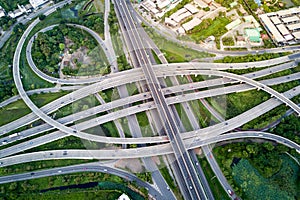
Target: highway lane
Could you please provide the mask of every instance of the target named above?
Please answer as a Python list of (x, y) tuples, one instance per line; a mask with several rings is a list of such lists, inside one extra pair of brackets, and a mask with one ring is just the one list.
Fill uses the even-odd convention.
[[(183, 179), (190, 194), (190, 199), (206, 199), (205, 194), (202, 193), (203, 189), (200, 183), (194, 168), (191, 163), (191, 161), (180, 137), (179, 132), (174, 119), (166, 103), (164, 96), (162, 92), (157, 78), (152, 68), (149, 58), (139, 34), (137, 33), (136, 28), (134, 22), (131, 17), (130, 12), (126, 4), (131, 2), (124, 1), (123, 3), (119, 2), (115, 2), (116, 12), (119, 12), (120, 17), (119, 20), (123, 20), (123, 24), (125, 29), (130, 31), (132, 35), (129, 40), (130, 41), (126, 40), (126, 43), (131, 43), (134, 48), (134, 51), (132, 51), (136, 56), (138, 62), (138, 66), (142, 68), (145, 75), (147, 84), (150, 90), (158, 111), (160, 118), (164, 123), (165, 132), (170, 140), (178, 166), (180, 167)], [(183, 182), (179, 180), (178, 184), (183, 184)]]
[[(170, 154), (174, 153), (170, 143), (166, 144), (160, 144), (155, 146), (143, 147), (138, 148), (130, 149), (91, 150), (68, 149), (60, 150), (52, 150), (37, 152), (22, 154), (8, 157), (0, 159), (1, 167), (9, 166), (11, 165), (29, 162), (44, 160), (69, 159), (115, 159), (134, 158), (149, 157)], [(200, 139), (194, 140), (196, 139), (191, 138), (184, 140), (184, 144), (187, 149), (192, 149), (211, 144), (224, 141), (237, 139), (250, 138), (257, 138), (269, 140), (278, 143), (282, 144), (299, 152), (300, 152), (300, 145), (292, 141), (281, 136), (269, 133), (257, 131), (242, 131), (240, 132), (234, 132), (221, 135), (202, 140)]]
[[(234, 129), (248, 122), (269, 111), (282, 104), (278, 101), (276, 99), (272, 98), (237, 116), (231, 119), (230, 119), (223, 123), (218, 124), (205, 128), (197, 130), (184, 133), (181, 133), (183, 139), (187, 139), (190, 138), (196, 141), (199, 141), (205, 139), (216, 137), (222, 134)], [(0, 157), (3, 157), (15, 154), (16, 153), (24, 151), (32, 148), (67, 136), (68, 135), (58, 132), (54, 132), (25, 142), (17, 145), (0, 150)], [(290, 98), (294, 97), (300, 93), (300, 86), (292, 89), (284, 93)], [(140, 140), (139, 138), (135, 140)]]
[[(45, 88), (41, 88), (27, 91), (25, 92), (29, 95), (45, 93), (54, 93), (62, 91), (73, 91), (81, 88), (84, 86), (62, 86), (64, 87), (59, 87)], [(0, 104), (0, 108), (4, 107), (22, 98), (18, 95), (16, 95), (12, 97), (1, 102)]]
[(77, 165), (73, 165), (65, 167), (59, 167), (50, 169), (35, 171), (33, 175), (32, 176), (32, 172), (30, 173), (25, 173), (5, 176), (1, 176), (0, 179), (0, 184), (8, 183), (17, 181), (21, 181), (44, 177), (60, 175), (67, 174), (71, 174), (81, 172), (98, 172), (110, 174), (118, 176), (128, 181), (134, 181), (138, 186), (143, 187), (147, 189), (150, 195), (158, 199), (162, 199), (167, 200), (154, 186), (148, 183), (143, 181), (136, 176), (128, 172), (116, 168), (108, 167), (104, 165), (100, 162), (96, 162), (92, 163), (82, 164)]
[[(170, 105), (172, 102), (175, 103), (182, 102), (195, 99), (195, 97), (202, 98), (208, 97), (215, 96), (219, 94), (225, 94), (222, 89), (215, 89), (207, 91), (197, 92), (193, 94), (187, 94), (183, 96), (177, 97), (171, 101), (169, 101)], [(106, 108), (114, 108), (120, 103), (120, 105), (125, 105), (123, 104), (127, 102), (129, 103), (133, 103), (133, 99), (136, 101), (141, 100), (145, 100), (144, 96), (149, 97), (151, 97), (146, 94), (143, 94), (143, 96), (141, 95), (134, 97), (128, 99), (123, 101), (121, 104), (118, 100), (113, 106), (112, 103), (110, 103), (104, 107), (107, 109), (103, 110), (103, 108), (98, 111), (96, 110), (98, 109), (92, 110), (91, 109), (90, 115), (96, 114), (98, 112), (105, 111), (109, 109)], [(267, 84), (280, 83), (282, 81), (289, 81), (298, 79), (299, 75), (298, 74), (294, 74), (286, 77), (281, 77), (269, 80), (267, 80), (261, 81)], [(251, 89), (252, 88), (246, 85), (235, 85), (237, 86), (232, 86), (226, 87), (226, 93), (229, 93), (239, 91), (245, 91), (249, 89)], [(78, 115), (74, 116), (73, 119), (80, 118), (84, 116), (86, 116), (86, 112), (80, 112), (82, 113), (78, 113)], [(192, 86), (192, 88), (198, 88), (191, 85), (187, 85), (184, 87), (188, 88)], [(166, 89), (167, 93), (173, 91), (173, 89)], [(40, 133), (42, 129), (41, 128), (40, 131), (35, 133)], [(21, 121), (21, 125), (23, 125), (22, 120)], [(47, 128), (51, 128), (51, 126), (47, 125), (49, 127)], [(11, 123), (12, 126), (15, 123)], [(6, 139), (2, 139), (8, 141), (7, 138)], [(182, 90), (178, 90), (176, 91), (180, 91)], [(24, 134), (25, 138), (26, 134)], [(276, 81), (271, 81), (274, 80)]]
[[(224, 79), (216, 79), (203, 81), (201, 82), (193, 83), (189, 89), (184, 86), (172, 87), (166, 90), (165, 94), (168, 94), (168, 92), (178, 92), (202, 88), (206, 87), (210, 87), (219, 85), (223, 85), (227, 83), (232, 83), (232, 81), (222, 78)], [(284, 70), (294, 66), (293, 62), (288, 63), (276, 66), (266, 69), (243, 75), (250, 78), (257, 78)], [(49, 113), (50, 111), (49, 105), (52, 105), (52, 108), (59, 108), (79, 99), (77, 96), (77, 91), (68, 96), (63, 97), (59, 99), (48, 104), (48, 105), (41, 108), (43, 111)], [(0, 127), (0, 134), (3, 133), (8, 132), (14, 128), (30, 123), (23, 118), (21, 118), (14, 122), (12, 127), (10, 124)], [(172, 68), (168, 70), (160, 72), (160, 71), (156, 72), (158, 77), (164, 76), (165, 77), (171, 75)], [(130, 82), (134, 79), (136, 80), (134, 74), (132, 74), (132, 80), (130, 77), (129, 80), (127, 75), (121, 76), (120, 73), (120, 78), (122, 77), (122, 79), (125, 83)], [(118, 81), (113, 76), (108, 80), (108, 84), (112, 82), (118, 85)], [(93, 85), (95, 87), (91, 87), (92, 91), (89, 93), (95, 92), (94, 88), (98, 87), (98, 83)], [(102, 85), (102, 89), (108, 89), (104, 81), (101, 85)], [(83, 94), (82, 90), (91, 91), (90, 89), (86, 88), (78, 91), (81, 94)], [(287, 77), (287, 78), (296, 78), (295, 74)], [(138, 73), (135, 69), (129, 74), (134, 73)], [(267, 84), (267, 82), (262, 81), (262, 83)], [(281, 79), (277, 81), (283, 81)], [(123, 82), (119, 82), (120, 84)]]
[[(75, 113), (63, 118), (57, 120), (66, 125), (75, 121), (73, 120), (76, 119), (81, 120), (87, 117), (89, 117), (98, 113), (104, 112), (118, 107), (127, 105), (138, 101), (142, 101), (152, 97), (148, 92), (146, 93), (138, 94), (125, 99), (121, 99), (110, 102), (104, 105), (97, 106), (81, 112)], [(184, 96), (176, 97), (170, 97), (166, 99), (169, 106), (170, 105), (182, 102), (193, 100), (199, 98), (203, 99), (203, 98), (216, 96), (226, 94), (232, 93), (238, 91), (246, 91), (253, 88), (249, 86), (244, 84), (229, 86), (224, 88), (220, 88), (212, 89), (208, 91), (204, 91), (196, 92), (192, 94), (185, 94)], [(8, 136), (0, 139), (0, 143), (4, 141), (7, 143), (13, 142), (17, 140), (32, 136), (40, 133), (54, 129), (53, 127), (47, 124), (42, 124), (42, 125), (29, 129), (19, 132), (19, 136), (11, 138)], [(287, 81), (295, 80), (299, 79), (299, 73), (291, 76), (286, 76), (290, 78), (280, 77), (268, 80), (264, 80), (263, 82), (273, 84), (275, 83), (278, 84), (282, 82)], [(124, 115), (118, 115), (119, 113), (115, 115), (109, 115), (111, 116), (104, 115), (100, 118), (106, 119), (105, 123), (111, 120), (116, 120), (115, 117), (119, 118), (126, 115), (127, 110)], [(185, 87), (189, 87), (198, 88), (193, 86), (193, 84), (190, 84)], [(164, 88), (170, 92), (172, 92), (172, 89), (168, 89)], [(102, 121), (99, 117), (97, 122)], [(128, 113), (132, 113), (132, 111), (128, 111)], [(178, 90), (179, 93), (183, 90)], [(188, 111), (189, 109), (185, 110)]]

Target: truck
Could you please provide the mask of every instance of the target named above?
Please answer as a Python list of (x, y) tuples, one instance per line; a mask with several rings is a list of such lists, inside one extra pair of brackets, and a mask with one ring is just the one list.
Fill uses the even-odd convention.
[(7, 137), (11, 138), (15, 137), (19, 135), (19, 133), (15, 133), (10, 135)]

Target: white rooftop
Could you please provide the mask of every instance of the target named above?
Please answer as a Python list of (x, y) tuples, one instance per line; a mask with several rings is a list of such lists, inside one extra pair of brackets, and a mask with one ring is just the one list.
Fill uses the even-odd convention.
[(280, 19), (276, 16), (272, 16), (274, 17), (270, 17), (271, 20), (275, 25), (280, 24), (282, 23)]
[(41, 5), (42, 5), (50, 0), (29, 0), (29, 2), (32, 6), (34, 9)]
[(290, 34), (290, 33), (286, 27), (284, 26), (286, 25), (280, 24), (276, 26), (280, 33), (284, 36)]
[(300, 40), (300, 31), (296, 32), (293, 32), (292, 34), (296, 39)]
[(272, 35), (272, 36), (276, 42), (283, 42), (286, 40), (283, 37), (272, 22), (271, 21), (267, 14), (263, 14), (258, 17), (260, 17), (262, 22), (264, 23), (266, 27)]
[(191, 4), (187, 4), (183, 7), (185, 8), (190, 12), (193, 14), (197, 13), (199, 11), (196, 7)]
[(209, 6), (204, 2), (201, 0), (194, 0), (194, 2), (201, 8), (205, 8)]
[(191, 30), (196, 26), (198, 25), (203, 21), (201, 20), (200, 19), (196, 17), (197, 18), (194, 18), (190, 21), (182, 25), (182, 26), (186, 32), (187, 31)]
[(300, 23), (296, 23), (298, 24), (293, 24), (287, 25), (287, 28), (292, 31), (298, 29), (300, 29)]
[(282, 17), (282, 21), (285, 23), (289, 23), (293, 22), (298, 21), (300, 20), (298, 16), (296, 15), (292, 15), (294, 16), (283, 18)]

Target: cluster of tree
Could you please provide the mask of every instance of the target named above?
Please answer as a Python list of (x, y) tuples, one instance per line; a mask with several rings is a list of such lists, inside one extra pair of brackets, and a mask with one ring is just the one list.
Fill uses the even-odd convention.
[[(288, 166), (286, 171), (280, 170), (279, 174), (281, 178), (286, 179), (291, 179), (288, 181), (284, 181), (283, 187), (282, 187), (271, 179), (264, 178), (260, 174), (251, 164), (248, 160), (242, 159), (237, 165), (233, 167), (233, 172), (235, 182), (239, 185), (243, 192), (241, 196), (244, 199), (279, 199), (277, 200), (294, 199), (293, 198), (297, 192), (295, 184), (295, 180), (292, 180), (291, 177), (295, 172), (297, 176), (297, 173), (300, 170), (291, 171), (289, 170), (294, 170)], [(280, 179), (279, 182), (283, 183)]]
[[(14, 28), (11, 35), (11, 39), (2, 47), (0, 54), (0, 67), (1, 71), (0, 82), (0, 99), (4, 100), (18, 93), (14, 85), (14, 82), (12, 76), (12, 67), (11, 67), (16, 45), (18, 40), (21, 36), (25, 28), (24, 24), (19, 24), (14, 27)], [(1, 17), (0, 20), (2, 19)]]
[(127, 70), (132, 68), (128, 63), (126, 59), (126, 56), (124, 55), (122, 55), (118, 57), (117, 60), (119, 71), (122, 71)]
[(245, 56), (225, 56), (223, 59), (217, 60), (214, 62), (221, 63), (239, 63), (250, 62), (254, 62), (259, 61), (272, 59), (287, 55), (286, 53), (265, 53), (263, 54), (257, 54), (255, 55), (249, 54)]
[(38, 68), (39, 68), (44, 72), (50, 75), (54, 75), (54, 76), (58, 77), (58, 71), (59, 69), (58, 64), (60, 61), (60, 51), (59, 44), (64, 43), (64, 35), (59, 27), (55, 27), (50, 31), (48, 31), (44, 33), (39, 33), (34, 42), (32, 50), (32, 56), (34, 61)]
[(0, 6), (4, 8), (7, 12), (12, 11), (16, 9), (17, 9), (17, 5), (19, 4), (20, 5), (24, 5), (29, 4), (29, 0), (10, 0), (8, 1), (4, 0), (0, 0)]
[(229, 8), (231, 3), (235, 1), (233, 0), (216, 0), (216, 2), (220, 4), (224, 7)]
[(5, 17), (1, 17), (0, 20), (0, 27), (5, 31), (16, 22), (16, 19), (13, 19), (8, 16), (3, 16)]
[(269, 178), (276, 174), (281, 169), (283, 161), (281, 156), (286, 152), (290, 150), (285, 146), (278, 144), (275, 147), (272, 143), (266, 142), (262, 144), (258, 143), (235, 143), (224, 145), (226, 146), (216, 147), (214, 150), (217, 159), (220, 164), (222, 170), (227, 179), (228, 179), (229, 183), (234, 185), (235, 188), (241, 196), (242, 192), (243, 191), (235, 187), (237, 187), (236, 183), (233, 179), (232, 167), (239, 163), (238, 159), (244, 159), (248, 160), (255, 169), (259, 172), (260, 176), (265, 178)]
[(234, 44), (234, 39), (231, 37), (225, 37), (222, 39), (223, 45), (229, 46), (233, 46)]
[(104, 31), (104, 20), (103, 13), (98, 13), (100, 14), (95, 14), (87, 16), (83, 18), (83, 25), (95, 31), (101, 35), (103, 35)]
[(290, 115), (282, 120), (280, 124), (276, 126), (276, 127), (272, 132), (276, 134), (280, 135), (293, 141), (299, 144), (300, 144), (300, 121), (298, 117), (294, 115)]
[(300, 6), (300, 0), (291, 0), (295, 5), (296, 6)]
[(110, 28), (110, 32), (112, 35), (116, 35), (118, 31), (118, 19), (117, 19), (113, 4), (110, 5), (111, 9), (108, 17), (108, 21)]
[(146, 172), (142, 173), (138, 173), (136, 174), (139, 179), (140, 177), (140, 179), (149, 183), (152, 183), (152, 179), (151, 172)]

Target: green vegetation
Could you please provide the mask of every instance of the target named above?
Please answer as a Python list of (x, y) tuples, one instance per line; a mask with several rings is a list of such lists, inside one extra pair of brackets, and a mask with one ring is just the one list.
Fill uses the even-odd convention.
[(27, 163), (18, 164), (6, 167), (1, 167), (0, 170), (0, 175), (3, 176), (9, 175), (11, 174), (15, 174), (29, 172), (36, 170), (47, 169), (56, 167), (60, 167), (65, 166), (72, 165), (89, 162), (93, 162), (93, 160), (47, 160), (43, 161), (38, 161)]
[(285, 163), (282, 167), (278, 173), (271, 178), (267, 179), (261, 176), (259, 172), (252, 166), (248, 160), (242, 159), (238, 164), (234, 166), (232, 171), (233, 177), (235, 181), (243, 191), (243, 199), (274, 199), (279, 200), (294, 199), (295, 195), (297, 195), (297, 189), (296, 182), (299, 182), (298, 178), (299, 174), (299, 167), (291, 159), (286, 156), (282, 157)]
[(226, 37), (222, 38), (223, 45), (228, 46), (233, 46), (234, 44), (234, 39), (231, 37)]
[[(224, 174), (228, 181), (234, 188), (238, 195), (243, 199), (255, 199), (259, 194), (263, 194), (259, 191), (264, 189), (264, 193), (267, 196), (262, 199), (279, 199), (277, 198), (271, 198), (273, 193), (278, 194), (279, 197), (284, 194), (285, 197), (296, 197), (297, 193), (299, 190), (299, 167), (291, 158), (287, 157), (284, 153), (290, 150), (286, 147), (279, 144), (275, 146), (267, 141), (262, 144), (254, 143), (233, 143), (214, 148), (214, 152)], [(281, 199), (286, 199), (286, 198), (278, 198)]]
[[(1, 126), (8, 123), (13, 121), (31, 112), (31, 111), (22, 100), (18, 100), (18, 101), (12, 103), (2, 108), (0, 108), (0, 126)], [(39, 107), (40, 107), (68, 93), (66, 92), (60, 92), (58, 93), (51, 93), (39, 94), (35, 94), (30, 97), (33, 102)]]
[(205, 158), (201, 158), (203, 159), (198, 159), (200, 163), (201, 167), (202, 168), (209, 185), (210, 189), (211, 189), (213, 194), (215, 198), (216, 199), (229, 200), (230, 198), (228, 196), (227, 192), (225, 191), (216, 177), (210, 166)]
[[(54, 191), (43, 193), (29, 193), (31, 194), (26, 193), (20, 194), (18, 197), (19, 200), (36, 199), (50, 200), (57, 199), (63, 200), (78, 199), (76, 200), (83, 199), (98, 199), (113, 200), (118, 199), (118, 197), (122, 195), (122, 192), (117, 190), (100, 190), (97, 188), (90, 189), (87, 188), (83, 189), (74, 189), (59, 191), (60, 192)], [(6, 199), (10, 199), (9, 197)]]
[(235, 1), (233, 0), (217, 0), (215, 1), (223, 6), (223, 7), (230, 8), (230, 4)]
[(176, 109), (181, 122), (182, 122), (183, 125), (186, 130), (186, 131), (190, 131), (194, 130), (185, 111), (183, 108), (182, 104), (175, 104)]
[(139, 112), (141, 113), (137, 113), (136, 116), (142, 133), (143, 137), (149, 137), (153, 136), (153, 132), (150, 126), (148, 118), (145, 112)]
[(188, 32), (188, 34), (196, 43), (200, 43), (200, 42), (205, 40), (208, 37), (213, 35), (216, 39), (215, 40), (217, 44), (218, 45), (219, 45), (220, 37), (227, 32), (225, 26), (230, 23), (230, 19), (226, 18), (224, 13), (220, 13), (219, 16), (214, 19), (215, 20), (209, 19), (205, 19), (198, 25)]
[(23, 25), (17, 25), (13, 30), (13, 31), (10, 37), (3, 47), (1, 48), (0, 57), (0, 99), (3, 100), (7, 99), (12, 96), (17, 94), (17, 91), (14, 85), (12, 74), (12, 62), (15, 51), (18, 41), (26, 27)]
[[(13, 19), (7, 16), (3, 16), (5, 17), (1, 17), (0, 20), (0, 28), (1, 26), (4, 31), (8, 30), (8, 28), (12, 26), (16, 21), (16, 19)], [(1, 37), (1, 32), (0, 35)]]
[(291, 0), (295, 5), (296, 6), (300, 6), (300, 1), (298, 0)]
[(176, 43), (170, 41), (162, 37), (162, 36), (155, 32), (155, 30), (149, 27), (144, 27), (145, 31), (147, 32), (149, 36), (154, 42), (162, 52), (166, 58), (168, 62), (172, 63), (177, 62), (187, 62), (191, 61), (195, 59), (200, 59), (206, 57), (210, 57), (214, 55), (203, 52), (196, 51), (180, 45)]
[[(32, 55), (34, 60), (37, 65), (41, 70), (49, 75), (54, 75), (55, 77), (59, 77), (59, 67), (58, 65), (61, 59), (61, 54), (68, 54), (66, 53), (72, 54), (74, 58), (70, 59), (67, 64), (63, 67), (62, 72), (66, 75), (86, 75), (105, 74), (109, 72), (109, 68), (107, 66), (107, 61), (104, 53), (101, 47), (97, 46), (96, 40), (89, 34), (82, 30), (72, 27), (64, 25), (59, 25), (51, 30), (44, 33), (39, 33), (37, 38), (34, 43)], [(86, 62), (81, 54), (88, 56), (91, 60), (90, 62)], [(69, 62), (73, 63), (71, 66)]]
[(17, 6), (18, 4), (20, 5), (24, 5), (29, 4), (29, 0), (10, 0), (8, 1), (4, 0), (0, 0), (0, 6), (4, 8), (7, 13), (10, 11), (12, 11), (18, 8)]
[(265, 53), (263, 54), (257, 54), (255, 55), (249, 54), (245, 56), (226, 56), (222, 59), (218, 60), (216, 60), (213, 62), (220, 63), (237, 63), (250, 62), (254, 62), (259, 61), (272, 59), (282, 57), (280, 56), (285, 56), (289, 54), (290, 53)]
[(176, 5), (176, 7), (169, 11), (165, 13), (163, 17), (162, 16), (163, 21), (165, 17), (169, 17), (170, 16), (174, 13), (178, 11), (178, 10), (182, 8), (187, 4), (193, 1), (191, 0), (182, 0), (181, 2)]
[(271, 132), (289, 139), (299, 144), (300, 144), (300, 122), (299, 118), (295, 115), (291, 115), (287, 117), (282, 119), (281, 123), (274, 128)]
[[(126, 182), (121, 178), (117, 176), (113, 175), (96, 172), (85, 172), (83, 173), (78, 173), (66, 175), (54, 176), (29, 180), (10, 183), (6, 184), (2, 184), (0, 188), (0, 197), (7, 199), (29, 199), (26, 197), (35, 197), (35, 198), (39, 196), (43, 198), (52, 199), (58, 195), (57, 191), (53, 191), (40, 194), (40, 191), (46, 189), (63, 186), (82, 184), (83, 183), (97, 182), (101, 181), (98, 186), (92, 189), (101, 189), (94, 192), (90, 192), (89, 193), (90, 189), (71, 189), (65, 190), (60, 192), (63, 198), (70, 197), (75, 198), (83, 195), (79, 193), (85, 194), (90, 197), (94, 196), (96, 197), (100, 197), (107, 194), (110, 200), (115, 194), (120, 195), (120, 191), (128, 193), (128, 188), (132, 188), (133, 191), (139, 189), (143, 192), (143, 189), (138, 188), (135, 183)], [(147, 191), (142, 194), (147, 196)], [(142, 199), (139, 195), (137, 199)], [(115, 188), (109, 188), (113, 186)], [(132, 193), (128, 195), (132, 196)], [(58, 199), (61, 199), (60, 195)], [(135, 194), (135, 196), (139, 194)]]
[(229, 119), (238, 115), (246, 111), (263, 102), (269, 99), (269, 95), (265, 92), (263, 91), (252, 90), (248, 91), (236, 93), (233, 93), (226, 95), (226, 105), (220, 107), (225, 108), (226, 108), (226, 119)]
[(159, 169), (162, 175), (166, 181), (170, 188), (173, 192), (178, 200), (182, 200), (183, 198), (180, 192), (178, 187), (176, 185), (172, 177), (170, 176), (169, 171), (167, 167), (163, 167), (163, 168), (160, 167)]
[(149, 183), (153, 183), (152, 178), (151, 172), (145, 172), (143, 173), (137, 173), (136, 176), (140, 179), (144, 181)]

